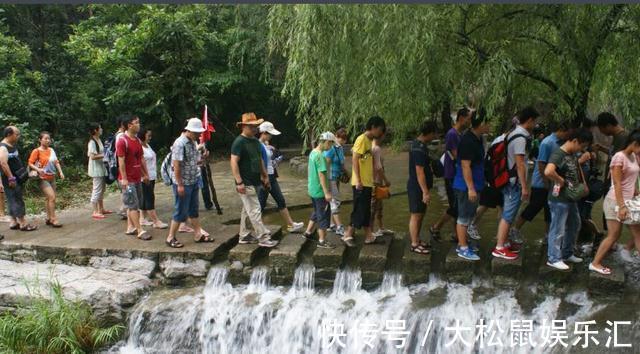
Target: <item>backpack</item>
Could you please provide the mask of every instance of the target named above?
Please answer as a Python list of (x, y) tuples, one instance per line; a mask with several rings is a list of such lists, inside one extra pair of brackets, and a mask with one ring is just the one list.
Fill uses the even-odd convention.
[[(173, 176), (172, 153), (171, 149), (163, 160), (160, 170), (161, 175), (164, 185), (169, 186), (174, 185)], [(186, 146), (184, 147), (185, 151), (186, 156)]]
[(484, 169), (485, 167), (485, 177), (488, 184), (495, 189), (501, 189), (508, 183), (510, 178), (516, 175), (515, 172), (515, 165), (510, 171), (508, 168), (508, 144), (517, 138), (523, 137), (527, 137), (522, 134), (517, 134), (508, 139), (505, 138), (512, 132), (510, 131), (493, 141), (485, 156)]
[(116, 154), (116, 146), (115, 135), (110, 135), (104, 142), (104, 151), (103, 162), (108, 175), (105, 178), (106, 183), (110, 185), (117, 180), (118, 172), (118, 160)]

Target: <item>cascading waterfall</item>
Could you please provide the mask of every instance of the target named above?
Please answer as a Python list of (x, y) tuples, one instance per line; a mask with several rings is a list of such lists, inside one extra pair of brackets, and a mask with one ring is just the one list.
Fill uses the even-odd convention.
[[(336, 276), (333, 291), (313, 289), (315, 268), (305, 264), (296, 270), (293, 286), (289, 288), (269, 286), (268, 268), (255, 268), (249, 285), (233, 287), (226, 282), (228, 270), (224, 268), (213, 268), (209, 273), (206, 286), (187, 290), (169, 290), (156, 292), (139, 305), (131, 316), (128, 341), (114, 350), (121, 353), (387, 353), (393, 352), (412, 353), (440, 352), (471, 353), (545, 353), (552, 351), (547, 348), (526, 346), (511, 348), (509, 328), (511, 320), (531, 320), (536, 326), (531, 336), (537, 343), (541, 338), (540, 324), (558, 317), (563, 302), (573, 309), (566, 317), (569, 322), (585, 319), (603, 307), (593, 304), (584, 292), (572, 293), (562, 299), (550, 296), (543, 297), (531, 311), (524, 311), (511, 290), (479, 295), (476, 291), (484, 284), (470, 285), (448, 284), (434, 276), (428, 283), (410, 287), (402, 286), (401, 275), (386, 273), (379, 289), (369, 292), (360, 289), (361, 281), (360, 271), (342, 270)], [(482, 318), (487, 325), (493, 325), (495, 334), (490, 340), (503, 342), (503, 346), (488, 346), (489, 338), (485, 338), (485, 346), (481, 347), (479, 342), (466, 347), (459, 339), (451, 345), (456, 333), (444, 329), (458, 325), (475, 329)], [(440, 303), (425, 305), (424, 298), (441, 297)], [(462, 333), (462, 339), (472, 343), (475, 332)], [(337, 341), (329, 344), (333, 332)], [(411, 333), (405, 336), (396, 333), (405, 331)], [(404, 348), (395, 348), (404, 341)]]

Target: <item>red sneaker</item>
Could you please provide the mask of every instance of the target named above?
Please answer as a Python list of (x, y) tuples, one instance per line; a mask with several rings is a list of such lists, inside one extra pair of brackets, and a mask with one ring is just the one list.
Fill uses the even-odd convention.
[(491, 254), (495, 257), (501, 258), (509, 260), (514, 260), (518, 258), (518, 254), (513, 252), (508, 248), (506, 247), (501, 248), (503, 249), (494, 248)]

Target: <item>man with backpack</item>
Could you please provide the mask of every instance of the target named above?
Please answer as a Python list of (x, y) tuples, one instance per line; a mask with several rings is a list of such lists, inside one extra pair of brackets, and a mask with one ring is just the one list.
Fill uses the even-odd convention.
[[(124, 134), (127, 128), (123, 125), (123, 121), (128, 115), (121, 115), (117, 120), (118, 129), (115, 134), (112, 135), (107, 138), (104, 143), (104, 152), (103, 161), (106, 172), (105, 183), (109, 185), (115, 182), (118, 184), (118, 188), (122, 191), (122, 187), (119, 183), (118, 178), (119, 172), (118, 163), (118, 159), (116, 155), (116, 143)], [(118, 214), (122, 217), (123, 221), (127, 219), (127, 214), (123, 203), (119, 206)]]
[(122, 198), (123, 204), (127, 212), (127, 226), (126, 235), (135, 235), (142, 240), (150, 240), (152, 236), (142, 229), (140, 222), (140, 203), (142, 199), (142, 188), (141, 183), (148, 183), (149, 180), (146, 165), (143, 161), (143, 148), (141, 143), (137, 136), (140, 129), (140, 121), (139, 117), (132, 115), (128, 115), (122, 118), (122, 123), (126, 130), (124, 134), (116, 141), (116, 155), (118, 159), (118, 168), (119, 172), (118, 177), (122, 191)]
[[(171, 160), (172, 172), (171, 183), (175, 201), (174, 206), (174, 211), (166, 243), (169, 247), (176, 248), (183, 247), (183, 244), (179, 242), (175, 236), (178, 231), (180, 224), (185, 222), (189, 219), (194, 229), (196, 243), (203, 242), (212, 242), (215, 240), (204, 234), (198, 219), (199, 199), (199, 182), (200, 176), (198, 163), (201, 157), (197, 147), (197, 141), (201, 133), (205, 131), (201, 120), (197, 118), (189, 119), (184, 133), (177, 138), (171, 148)], [(165, 179), (166, 162), (163, 162), (163, 179)]]
[[(518, 113), (518, 125), (509, 133), (505, 136), (505, 145), (506, 165), (508, 177), (505, 184), (501, 186), (504, 199), (503, 212), (498, 226), (496, 247), (492, 251), (492, 256), (510, 260), (514, 260), (518, 258), (519, 247), (511, 245), (507, 240), (509, 236), (509, 230), (514, 221), (519, 209), (521, 202), (529, 198), (529, 190), (527, 186), (527, 160), (529, 145), (529, 140), (539, 114), (533, 107), (527, 107)], [(511, 240), (515, 242), (522, 240)]]
[(516, 242), (521, 239), (520, 230), (526, 221), (531, 222), (542, 209), (544, 209), (545, 235), (548, 233), (549, 226), (551, 219), (549, 206), (547, 202), (547, 197), (549, 189), (548, 179), (544, 177), (544, 170), (552, 153), (560, 147), (560, 142), (565, 140), (571, 132), (567, 123), (560, 123), (552, 134), (543, 139), (539, 147), (538, 157), (533, 170), (531, 186), (531, 195), (529, 203), (520, 215), (513, 226), (510, 231), (510, 238)]

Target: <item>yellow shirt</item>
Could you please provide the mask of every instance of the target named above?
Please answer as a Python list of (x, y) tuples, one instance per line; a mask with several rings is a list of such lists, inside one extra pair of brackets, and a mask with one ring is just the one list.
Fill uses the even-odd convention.
[[(360, 178), (361, 182), (364, 187), (373, 187), (373, 159), (371, 149), (372, 151), (372, 139), (369, 139), (363, 132), (356, 140), (353, 146), (352, 151), (353, 153), (357, 153), (361, 155), (359, 160), (360, 174)], [(355, 172), (354, 174), (352, 169), (352, 177), (351, 182), (352, 186), (356, 186)]]

